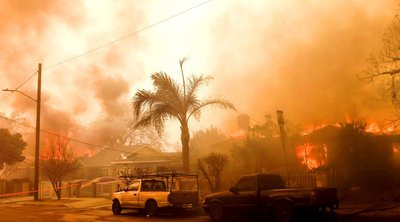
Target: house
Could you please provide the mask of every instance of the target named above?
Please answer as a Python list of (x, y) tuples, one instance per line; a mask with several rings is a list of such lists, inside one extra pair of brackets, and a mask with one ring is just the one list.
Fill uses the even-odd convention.
[(146, 169), (152, 172), (156, 172), (174, 169), (180, 166), (179, 159), (175, 158), (175, 154), (164, 153), (146, 144), (139, 144), (139, 145), (116, 147), (118, 148), (105, 148), (94, 155), (90, 157), (87, 156), (80, 159), (79, 161), (82, 166), (78, 177), (83, 178), (90, 179), (99, 177), (110, 176), (116, 177), (121, 170), (134, 169)]

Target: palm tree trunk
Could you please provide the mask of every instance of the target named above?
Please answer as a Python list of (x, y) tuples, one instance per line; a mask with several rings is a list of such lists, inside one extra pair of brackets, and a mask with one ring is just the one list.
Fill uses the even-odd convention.
[(182, 151), (182, 155), (183, 171), (190, 171), (189, 160), (189, 140), (190, 136), (187, 122), (183, 122), (181, 126), (181, 135)]

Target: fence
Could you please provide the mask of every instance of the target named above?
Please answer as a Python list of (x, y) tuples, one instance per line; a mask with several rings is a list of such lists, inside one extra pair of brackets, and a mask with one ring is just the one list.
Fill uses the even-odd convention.
[[(73, 181), (67, 181), (62, 183), (62, 190), (61, 197), (87, 197), (96, 198), (94, 197), (110, 198), (113, 193), (117, 190), (117, 181), (98, 182), (94, 182), (88, 181), (90, 182), (77, 183)], [(40, 198), (56, 198), (56, 195), (52, 186), (50, 182), (46, 181), (40, 183)]]
[(6, 196), (11, 193), (17, 193), (20, 195), (29, 195), (31, 186), (29, 180), (25, 179), (14, 179), (9, 181), (5, 180), (0, 180), (0, 197), (2, 196)]
[(311, 187), (322, 186), (326, 186), (326, 182), (320, 177), (319, 177), (314, 173), (312, 173), (308, 170), (304, 168), (294, 167), (289, 167), (287, 170), (288, 175), (289, 173), (289, 182), (288, 184), (287, 178), (286, 169), (283, 166), (282, 168), (278, 168), (268, 171), (268, 173), (278, 174), (281, 175), (287, 186), (289, 183), (290, 187)]

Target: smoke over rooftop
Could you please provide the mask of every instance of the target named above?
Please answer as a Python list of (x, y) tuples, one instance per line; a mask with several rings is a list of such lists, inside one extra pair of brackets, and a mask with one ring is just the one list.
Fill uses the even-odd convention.
[[(138, 88), (151, 88), (149, 77), (152, 72), (165, 71), (180, 82), (178, 60), (189, 54), (190, 59), (185, 68), (188, 73), (202, 73), (215, 77), (202, 93), (206, 95), (220, 95), (234, 103), (240, 113), (246, 113), (253, 119), (262, 120), (265, 113), (274, 114), (277, 109), (284, 110), (286, 118), (300, 124), (342, 121), (347, 114), (353, 117), (383, 119), (388, 118), (390, 108), (387, 102), (382, 100), (382, 88), (364, 83), (357, 76), (367, 65), (366, 60), (372, 51), (379, 48), (382, 36), (396, 12), (396, 1), (367, 2), (363, 1), (334, 1), (330, 2), (310, 1), (213, 1), (187, 14), (94, 52), (52, 67), (65, 59), (97, 47), (169, 16), (199, 2), (173, 1), (167, 5), (161, 2), (133, 3), (129, 1), (25, 1), (3, 1), (0, 11), (0, 88), (14, 88), (35, 72), (38, 62), (44, 63), (43, 82), (42, 129), (55, 130), (68, 128), (72, 136), (100, 145), (107, 144), (123, 131), (130, 116), (130, 98)], [(227, 131), (236, 129), (236, 112), (214, 111), (205, 112), (200, 121), (191, 123), (192, 131), (212, 125)], [(35, 116), (35, 104), (25, 97), (14, 94), (0, 104), (2, 112), (10, 113), (14, 111), (23, 113), (33, 125)], [(35, 77), (20, 89), (31, 96), (36, 97), (36, 82)], [(179, 140), (179, 129), (171, 123), (166, 131), (172, 140)]]

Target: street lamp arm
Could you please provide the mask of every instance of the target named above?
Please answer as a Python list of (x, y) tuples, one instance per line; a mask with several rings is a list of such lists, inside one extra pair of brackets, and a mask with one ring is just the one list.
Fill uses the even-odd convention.
[(18, 90), (17, 89), (13, 90), (6, 88), (8, 89), (3, 89), (3, 91), (13, 92), (17, 92), (27, 97), (36, 102), (37, 102), (37, 100), (30, 96)]

